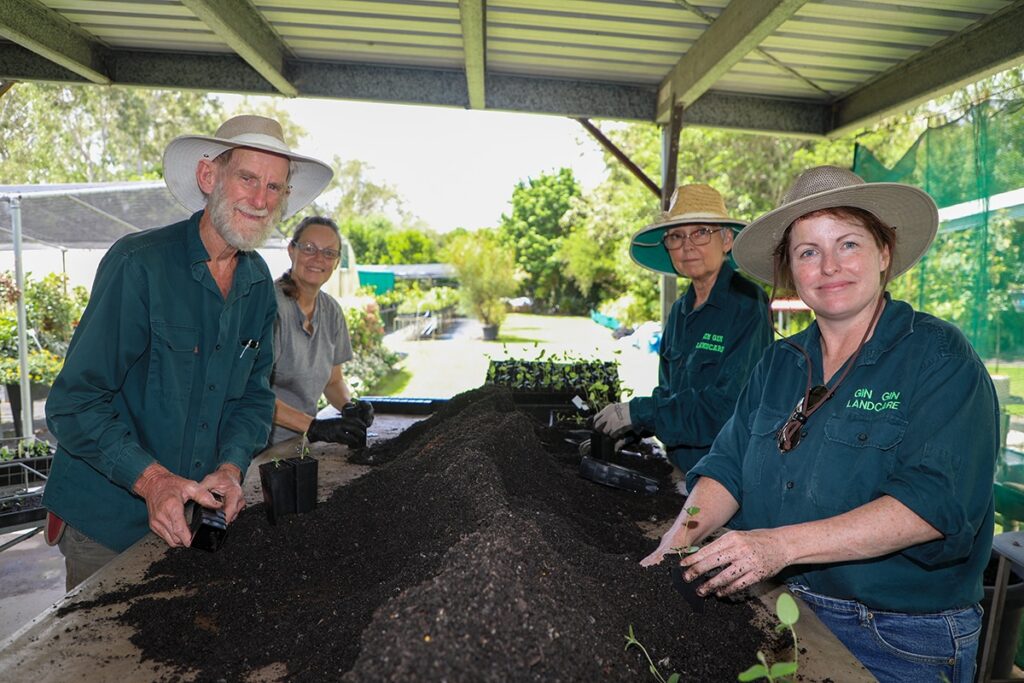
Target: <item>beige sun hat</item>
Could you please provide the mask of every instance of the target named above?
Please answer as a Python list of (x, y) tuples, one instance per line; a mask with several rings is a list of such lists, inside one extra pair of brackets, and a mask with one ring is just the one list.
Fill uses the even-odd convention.
[(774, 251), (787, 228), (800, 217), (817, 210), (847, 206), (859, 208), (871, 213), (896, 231), (896, 243), (891, 260), (891, 279), (904, 273), (918, 262), (935, 238), (938, 225), (938, 211), (934, 201), (926, 192), (910, 185), (895, 183), (868, 183), (851, 171), (836, 166), (818, 166), (803, 172), (792, 184), (779, 207), (754, 220), (736, 237), (732, 252), (738, 267), (745, 273), (767, 283), (773, 282), (774, 268)]
[(227, 120), (221, 125), (213, 136), (187, 135), (177, 137), (168, 144), (164, 154), (164, 176), (167, 187), (177, 200), (190, 211), (195, 212), (206, 207), (206, 198), (198, 186), (196, 171), (199, 159), (213, 159), (229, 149), (243, 147), (269, 152), (288, 158), (292, 163), (287, 206), (282, 218), (290, 217), (313, 201), (326, 187), (333, 176), (332, 168), (319, 160), (292, 152), (284, 140), (282, 128), (276, 120), (256, 115), (240, 115)]
[(669, 210), (660, 221), (647, 226), (636, 233), (631, 240), (629, 253), (633, 261), (641, 266), (657, 272), (678, 276), (668, 252), (661, 241), (667, 229), (681, 225), (698, 224), (724, 225), (734, 228), (742, 228), (747, 222), (727, 216), (724, 200), (720, 193), (707, 184), (692, 184), (678, 187), (672, 197)]

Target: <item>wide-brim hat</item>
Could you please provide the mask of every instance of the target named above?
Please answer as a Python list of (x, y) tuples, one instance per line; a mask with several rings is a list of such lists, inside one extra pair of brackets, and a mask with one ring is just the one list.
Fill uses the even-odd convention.
[(818, 166), (803, 172), (788, 190), (780, 206), (753, 221), (735, 239), (732, 254), (740, 270), (769, 284), (774, 280), (774, 252), (787, 228), (800, 217), (818, 210), (848, 206), (868, 211), (895, 231), (896, 243), (891, 255), (890, 278), (894, 278), (910, 269), (920, 260), (936, 236), (938, 224), (938, 210), (932, 198), (923, 190), (906, 184), (882, 182), (868, 183), (851, 171), (833, 166)]
[(705, 183), (679, 186), (672, 197), (670, 209), (661, 220), (645, 227), (633, 235), (630, 242), (629, 253), (632, 260), (642, 267), (661, 273), (672, 275), (679, 275), (673, 265), (669, 254), (661, 241), (665, 233), (670, 228), (690, 224), (702, 224), (723, 225), (732, 228), (742, 228), (747, 222), (728, 216), (722, 195)]
[(212, 160), (229, 149), (242, 147), (274, 153), (292, 161), (287, 206), (281, 217), (290, 217), (316, 199), (326, 187), (333, 176), (332, 168), (319, 160), (292, 152), (284, 140), (282, 128), (276, 120), (256, 115), (240, 115), (225, 121), (213, 136), (193, 135), (179, 136), (169, 143), (164, 153), (164, 176), (167, 187), (177, 200), (190, 211), (194, 212), (204, 208), (207, 201), (197, 182), (196, 173), (198, 163), (202, 158)]

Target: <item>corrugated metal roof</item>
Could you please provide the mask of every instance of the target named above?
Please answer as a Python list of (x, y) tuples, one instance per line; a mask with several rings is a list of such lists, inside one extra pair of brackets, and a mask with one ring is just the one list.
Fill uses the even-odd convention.
[(673, 105), (685, 106), (684, 122), (812, 135), (841, 133), (1024, 59), (1023, 0), (560, 0), (142, 0), (0, 0), (0, 79), (86, 82), (434, 104), (595, 117), (666, 121)]

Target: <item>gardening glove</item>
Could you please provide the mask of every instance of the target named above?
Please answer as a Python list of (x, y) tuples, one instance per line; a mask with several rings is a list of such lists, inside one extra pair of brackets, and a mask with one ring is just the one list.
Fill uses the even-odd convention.
[(628, 402), (610, 404), (598, 412), (594, 417), (594, 429), (610, 436), (617, 438), (624, 434), (632, 428), (632, 424)]
[(361, 420), (353, 417), (341, 417), (339, 418), (314, 419), (307, 430), (306, 435), (309, 442), (327, 442), (343, 444), (353, 448), (362, 448), (366, 443), (366, 429)]
[(374, 420), (374, 410), (372, 404), (367, 401), (357, 399), (347, 403), (342, 407), (341, 412), (342, 417), (349, 418), (355, 418), (362, 422), (365, 429), (368, 429), (372, 424)]

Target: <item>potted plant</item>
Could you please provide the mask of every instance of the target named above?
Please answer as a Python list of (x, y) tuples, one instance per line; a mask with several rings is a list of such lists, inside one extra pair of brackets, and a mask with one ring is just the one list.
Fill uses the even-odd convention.
[(0, 441), (0, 515), (0, 528), (41, 521), (45, 516), (45, 510), (42, 506), (42, 490), (49, 472), (53, 453), (53, 449), (47, 442), (33, 438), (26, 439), (8, 439)]
[(295, 512), (300, 514), (312, 511), (316, 507), (317, 501), (318, 477), (318, 460), (309, 455), (309, 446), (305, 435), (303, 435), (298, 450), (298, 457), (289, 458), (287, 462), (291, 464), (295, 480)]
[(268, 521), (271, 525), (275, 525), (280, 518), (296, 511), (296, 487), (295, 470), (293, 464), (290, 460), (275, 459), (261, 464), (259, 470), (261, 483)]
[(462, 235), (454, 239), (447, 249), (448, 259), (454, 267), (459, 281), (459, 293), (463, 308), (483, 324), (483, 340), (495, 340), (500, 326), (508, 313), (503, 299), (516, 293), (515, 266), (511, 250), (501, 246), (493, 234), (486, 231), (478, 231), (471, 235)]

